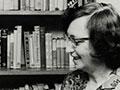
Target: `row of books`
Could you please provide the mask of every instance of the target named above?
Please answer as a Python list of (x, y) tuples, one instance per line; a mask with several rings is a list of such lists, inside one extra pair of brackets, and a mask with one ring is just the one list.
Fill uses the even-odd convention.
[(37, 83), (39, 84), (29, 85), (27, 84), (23, 86), (21, 86), (17, 88), (4, 88), (0, 89), (1, 90), (61, 90), (61, 88), (62, 84), (55, 83), (54, 86), (54, 88), (50, 89), (52, 88), (48, 88), (50, 87), (46, 84), (40, 83), (41, 84)]
[(73, 63), (69, 54), (69, 53), (66, 48), (67, 44), (64, 33), (60, 32), (46, 32), (45, 27), (37, 26), (32, 26), (34, 27), (32, 31), (26, 31), (22, 29), (22, 26), (15, 26), (15, 29), (10, 32), (10, 30), (8, 33), (8, 29), (0, 29), (0, 49), (1, 49), (0, 56), (0, 62), (1, 68), (15, 69), (28, 68), (37, 68), (44, 69), (49, 68), (51, 69), (64, 68), (62, 69), (67, 68), (74, 67), (74, 64), (71, 63)]
[(12, 11), (16, 10), (20, 10), (35, 11), (50, 11), (61, 10), (65, 10), (67, 7), (67, 0), (0, 0), (0, 9), (1, 11), (14, 10)]

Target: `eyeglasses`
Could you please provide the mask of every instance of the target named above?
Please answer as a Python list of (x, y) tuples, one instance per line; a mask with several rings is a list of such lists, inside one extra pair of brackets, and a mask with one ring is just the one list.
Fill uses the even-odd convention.
[(70, 41), (76, 46), (80, 45), (80, 43), (84, 43), (84, 42), (89, 40), (89, 38), (84, 37), (86, 38), (79, 38), (75, 39), (71, 37), (67, 37), (69, 41)]

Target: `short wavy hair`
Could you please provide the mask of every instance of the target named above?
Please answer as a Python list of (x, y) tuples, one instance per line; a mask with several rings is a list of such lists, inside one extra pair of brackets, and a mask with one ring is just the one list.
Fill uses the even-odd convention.
[(64, 14), (63, 17), (64, 29), (66, 33), (71, 22), (76, 19), (85, 16), (90, 16), (90, 19), (88, 20), (87, 27), (89, 33), (90, 41), (91, 44), (95, 52), (96, 53), (90, 55), (98, 59), (100, 62), (105, 63), (106, 66), (111, 69), (116, 70), (119, 66), (120, 68), (120, 18), (119, 14), (115, 11), (111, 4), (99, 3), (91, 3), (80, 7), (72, 8), (67, 9)]

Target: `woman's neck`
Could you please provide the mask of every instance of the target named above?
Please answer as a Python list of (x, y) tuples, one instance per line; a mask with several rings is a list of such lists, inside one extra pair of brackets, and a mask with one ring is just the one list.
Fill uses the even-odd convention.
[(93, 69), (92, 70), (88, 72), (90, 76), (90, 79), (94, 81), (93, 82), (100, 84), (104, 82), (105, 81), (110, 78), (110, 74), (112, 71), (113, 70), (109, 69), (104, 65), (99, 65), (101, 66), (92, 67)]

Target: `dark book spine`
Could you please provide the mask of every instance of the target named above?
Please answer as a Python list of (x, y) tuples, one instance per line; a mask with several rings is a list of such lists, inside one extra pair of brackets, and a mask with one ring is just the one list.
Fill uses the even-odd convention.
[(26, 68), (29, 68), (30, 66), (30, 58), (29, 45), (29, 33), (30, 32), (26, 31), (24, 33), (24, 46), (25, 58)]
[(0, 31), (0, 69), (1, 67), (1, 29)]
[(1, 34), (1, 68), (7, 68), (7, 29), (2, 29)]
[(46, 69), (46, 57), (45, 52), (46, 54), (45, 50), (46, 52), (45, 47), (45, 27), (40, 27), (40, 44), (41, 56), (41, 69)]

